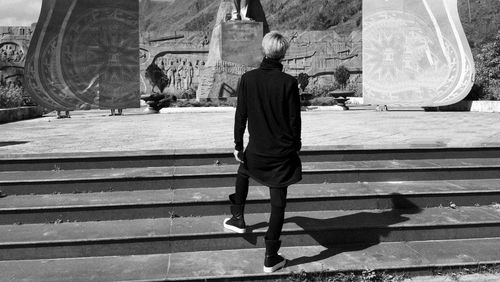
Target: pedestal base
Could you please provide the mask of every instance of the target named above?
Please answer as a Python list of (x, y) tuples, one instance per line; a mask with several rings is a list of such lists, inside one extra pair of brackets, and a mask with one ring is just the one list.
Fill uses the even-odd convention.
[(332, 107), (332, 110), (339, 111), (345, 111), (350, 109), (346, 106), (338, 105), (336, 105)]
[(210, 45), (209, 55), (206, 66), (200, 76), (200, 82), (197, 93), (197, 100), (206, 99), (216, 100), (220, 98), (226, 98), (235, 96), (238, 82), (242, 74), (251, 69), (258, 67), (262, 59), (261, 46), (263, 35), (263, 24), (260, 22), (238, 21), (231, 21), (229, 22), (222, 22), (214, 28)]

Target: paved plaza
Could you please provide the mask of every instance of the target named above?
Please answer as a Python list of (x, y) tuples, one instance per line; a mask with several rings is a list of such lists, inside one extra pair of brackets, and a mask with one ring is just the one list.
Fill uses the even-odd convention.
[[(195, 109), (184, 112), (156, 114), (144, 114), (143, 109), (127, 109), (124, 116), (109, 117), (109, 111), (84, 111), (72, 112), (72, 119), (56, 119), (55, 113), (50, 113), (41, 118), (0, 125), (0, 154), (62, 153), (73, 152), (124, 151), (174, 149), (204, 149), (221, 148), (230, 150), (233, 146), (233, 127), (234, 109), (221, 109), (214, 112), (205, 112)], [(500, 113), (396, 111), (378, 112), (372, 110), (353, 110), (344, 112), (332, 111), (310, 111), (302, 113), (303, 123), (303, 146), (331, 146), (369, 148), (438, 146), (458, 147), (471, 146), (500, 146)]]

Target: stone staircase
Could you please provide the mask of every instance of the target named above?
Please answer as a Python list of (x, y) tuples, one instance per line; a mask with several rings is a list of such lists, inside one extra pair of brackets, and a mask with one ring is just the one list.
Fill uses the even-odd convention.
[(457, 148), (429, 147), (399, 147), (373, 149), (328, 147), (305, 148), (302, 153), (304, 180), (289, 189), (287, 212), (282, 236), (283, 244), (281, 251), (290, 261), (284, 270), (271, 274), (262, 273), (264, 249), (263, 239), (270, 210), (268, 189), (253, 182), (246, 209), (246, 220), (252, 233), (241, 235), (225, 231), (221, 223), (229, 211), (227, 196), (232, 192), (237, 166), (227, 150), (186, 150), (38, 155), (0, 155), (0, 189), (9, 196), (0, 199), (0, 273), (5, 281), (148, 281), (232, 279), (239, 280), (270, 280), (286, 276), (293, 272), (385, 270), (403, 272), (425, 271), (441, 268), (473, 267), (499, 263), (500, 256), (500, 147)]

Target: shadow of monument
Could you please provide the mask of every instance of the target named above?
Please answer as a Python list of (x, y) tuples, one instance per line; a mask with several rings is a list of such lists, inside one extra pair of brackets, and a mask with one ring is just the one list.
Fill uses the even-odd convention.
[(0, 147), (5, 147), (9, 146), (20, 145), (29, 143), (29, 141), (8, 141), (4, 142), (0, 142)]
[[(380, 243), (382, 238), (388, 236), (391, 231), (386, 227), (406, 221), (410, 218), (403, 216), (406, 214), (416, 214), (421, 212), (421, 209), (403, 196), (399, 194), (391, 194), (392, 209), (380, 212), (361, 212), (339, 217), (323, 219), (319, 219), (300, 216), (296, 216), (285, 219), (285, 223), (293, 223), (300, 227), (316, 244), (327, 248), (314, 256), (302, 256), (287, 262), (287, 267), (291, 266), (320, 261), (344, 252), (355, 251), (362, 250)], [(259, 223), (249, 227), (249, 232), (261, 228), (266, 227), (268, 223)], [(257, 238), (250, 233), (244, 235), (244, 239), (251, 243), (256, 242)], [(371, 231), (366, 233), (366, 229), (360, 229), (359, 226), (367, 226)]]
[(222, 98), (235, 97), (236, 95), (237, 94), (235, 89), (228, 84), (223, 82), (219, 92), (218, 98)]

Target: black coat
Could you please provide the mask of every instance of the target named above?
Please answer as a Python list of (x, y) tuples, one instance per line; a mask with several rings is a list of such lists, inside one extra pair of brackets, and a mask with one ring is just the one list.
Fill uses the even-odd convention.
[(301, 148), (301, 123), (300, 100), (297, 80), (293, 77), (282, 72), (283, 67), (279, 61), (265, 58), (258, 69), (247, 72), (241, 77), (237, 92), (238, 98), (235, 120), (234, 134), (235, 142), (235, 150), (243, 151), (243, 137), (248, 120), (249, 142), (244, 155), (244, 164), (240, 165), (239, 172), (250, 176), (262, 184), (271, 187), (285, 187), (300, 181), (302, 177), (301, 163), (298, 153)]

